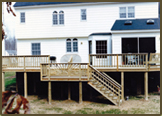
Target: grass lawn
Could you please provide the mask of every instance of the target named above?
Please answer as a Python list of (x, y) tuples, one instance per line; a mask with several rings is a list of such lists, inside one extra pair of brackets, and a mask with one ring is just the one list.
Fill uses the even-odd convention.
[[(16, 86), (16, 78), (12, 76), (15, 76), (16, 73), (14, 72), (5, 72), (5, 90), (9, 90), (10, 86)], [(12, 77), (13, 78), (8, 78), (8, 77)]]

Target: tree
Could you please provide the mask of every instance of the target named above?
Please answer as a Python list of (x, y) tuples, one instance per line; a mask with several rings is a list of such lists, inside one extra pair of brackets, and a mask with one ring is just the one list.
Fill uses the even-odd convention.
[[(13, 11), (11, 7), (12, 3), (13, 2), (6, 2), (7, 8), (6, 8), (8, 13), (10, 13), (10, 12), (14, 15), (12, 16), (16, 16), (16, 15)], [(5, 33), (4, 29), (3, 28), (3, 21), (2, 24), (2, 41), (4, 39)]]

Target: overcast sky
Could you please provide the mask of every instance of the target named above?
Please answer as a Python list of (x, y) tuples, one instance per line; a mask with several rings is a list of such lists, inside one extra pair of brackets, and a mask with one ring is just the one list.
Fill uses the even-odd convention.
[[(2, 12), (4, 11), (4, 18), (2, 13), (2, 17), (2, 20), (4, 24), (4, 29), (7, 34), (7, 38), (5, 39), (10, 39), (14, 38), (15, 34), (15, 17), (11, 14), (13, 13), (8, 13), (6, 9), (6, 3), (4, 3), (4, 9), (2, 6)], [(15, 11), (13, 5), (16, 3), (14, 2), (12, 2), (12, 8), (15, 13)]]

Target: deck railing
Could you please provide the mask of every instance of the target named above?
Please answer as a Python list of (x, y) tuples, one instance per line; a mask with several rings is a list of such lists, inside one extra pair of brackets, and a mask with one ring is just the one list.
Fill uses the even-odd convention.
[(142, 53), (138, 54), (90, 54), (89, 56), (90, 64), (94, 67), (117, 67), (115, 68), (124, 67), (147, 67), (148, 59), (148, 54), (146, 53)]
[(30, 67), (31, 68), (35, 68), (40, 67), (40, 63), (48, 63), (50, 62), (49, 55), (34, 55), (36, 56), (32, 55), (27, 55), (29, 56), (2, 56), (2, 66), (5, 66), (7, 68), (23, 68), (25, 69)]
[(50, 79), (52, 77), (65, 77), (63, 76), (68, 77), (79, 77), (80, 80), (83, 77), (90, 77), (88, 76), (89, 74), (88, 67), (88, 63), (41, 63), (41, 79), (44, 78), (48, 78)]

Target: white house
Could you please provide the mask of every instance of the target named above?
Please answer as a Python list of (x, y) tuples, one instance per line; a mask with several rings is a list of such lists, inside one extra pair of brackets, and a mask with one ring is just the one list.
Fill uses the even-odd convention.
[(103, 53), (108, 54), (133, 53), (149, 53), (153, 52), (160, 53), (160, 30), (159, 7), (159, 2), (17, 2), (14, 6), (16, 13), (17, 17), (16, 22), (16, 29), (15, 33), (17, 41), (17, 55), (47, 55), (56, 56), (56, 62), (67, 62), (66, 58), (68, 59), (72, 54), (74, 57), (74, 62), (89, 62), (89, 54), (99, 54)]

